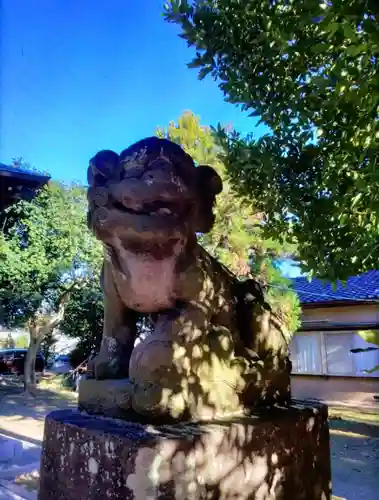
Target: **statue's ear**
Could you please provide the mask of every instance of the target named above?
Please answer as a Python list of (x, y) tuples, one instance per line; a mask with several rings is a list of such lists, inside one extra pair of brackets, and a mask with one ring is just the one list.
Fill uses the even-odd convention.
[(87, 172), (87, 179), (89, 186), (104, 186), (108, 180), (113, 179), (118, 180), (119, 174), (119, 155), (113, 151), (109, 150), (102, 150), (95, 155), (91, 160)]
[(206, 165), (200, 165), (196, 167), (197, 173), (197, 181), (199, 186), (206, 187), (207, 191), (212, 193), (214, 196), (222, 192), (223, 186), (221, 178), (214, 168), (210, 166)]
[(216, 171), (211, 166), (201, 165), (196, 167), (197, 177), (197, 188), (199, 208), (198, 209), (198, 218), (196, 230), (197, 232), (206, 233), (212, 229), (215, 219), (213, 208), (216, 199), (216, 195), (220, 193), (223, 187), (221, 178)]

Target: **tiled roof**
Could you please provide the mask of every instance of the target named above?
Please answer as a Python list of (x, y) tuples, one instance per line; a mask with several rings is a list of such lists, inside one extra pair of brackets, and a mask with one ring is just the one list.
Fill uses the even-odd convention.
[(6, 165), (2, 163), (0, 163), (0, 171), (5, 172), (15, 173), (16, 172), (24, 172), (29, 173), (24, 170), (10, 165)]
[(13, 175), (33, 177), (43, 179), (48, 179), (49, 177), (39, 173), (23, 168), (16, 167), (11, 165), (6, 165), (2, 163), (0, 163), (0, 174), (5, 175)]
[(313, 304), (329, 302), (376, 300), (379, 302), (379, 270), (369, 271), (361, 275), (350, 277), (345, 285), (339, 282), (334, 290), (331, 283), (324, 283), (316, 278), (309, 282), (307, 278), (299, 277), (292, 279), (293, 286), (299, 297), (301, 304)]

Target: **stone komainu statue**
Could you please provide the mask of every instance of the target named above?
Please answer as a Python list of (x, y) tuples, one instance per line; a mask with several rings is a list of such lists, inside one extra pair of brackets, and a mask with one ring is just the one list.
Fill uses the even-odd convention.
[[(260, 286), (254, 280), (240, 281), (197, 243), (196, 233), (210, 232), (214, 222), (213, 207), (217, 196), (222, 190), (222, 181), (212, 166), (195, 166), (192, 159), (180, 146), (167, 140), (151, 137), (138, 142), (118, 155), (112, 151), (101, 151), (91, 160), (88, 172), (88, 225), (104, 246), (104, 261), (102, 273), (102, 286), (104, 294), (104, 330), (100, 352), (89, 364), (89, 377), (97, 379), (130, 379), (130, 407), (140, 414), (192, 419), (205, 419), (234, 413), (259, 405), (288, 404), (290, 399), (290, 366), (287, 341), (282, 326), (265, 301)], [(151, 315), (154, 323), (153, 332), (135, 346), (138, 319), (141, 313)]]

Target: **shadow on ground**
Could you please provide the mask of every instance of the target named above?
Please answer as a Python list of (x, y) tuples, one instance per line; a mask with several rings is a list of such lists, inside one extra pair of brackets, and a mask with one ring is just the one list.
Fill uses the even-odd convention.
[(55, 391), (47, 389), (38, 389), (35, 396), (25, 393), (17, 387), (12, 387), (5, 390), (0, 391), (0, 432), (1, 434), (28, 440), (37, 444), (41, 444), (43, 437), (44, 422), (46, 415), (53, 411), (58, 409), (73, 408), (77, 408), (77, 401), (75, 393), (71, 393), (66, 391), (58, 393)]
[(365, 500), (377, 498), (378, 490), (379, 462), (379, 425), (369, 424), (349, 420), (331, 418), (330, 423), (331, 453), (332, 465), (332, 475), (333, 493), (349, 500)]

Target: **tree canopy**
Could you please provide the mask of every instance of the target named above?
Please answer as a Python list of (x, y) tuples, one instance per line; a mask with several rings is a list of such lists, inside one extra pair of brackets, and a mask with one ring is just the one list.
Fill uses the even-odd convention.
[[(86, 193), (84, 188), (75, 185), (67, 186), (51, 182), (30, 202), (22, 201), (10, 207), (2, 214), (0, 238), (0, 322), (9, 327), (28, 325), (30, 341), (27, 365), (34, 366), (33, 359), (44, 336), (48, 335), (62, 320), (69, 296), (79, 285), (99, 269), (102, 254), (100, 245), (86, 228)], [(34, 374), (30, 373), (30, 380), (25, 382), (33, 384)], [(29, 377), (26, 370), (25, 380)]]
[(297, 327), (299, 307), (297, 296), (288, 290), (290, 282), (283, 277), (278, 267), (280, 259), (292, 254), (296, 248), (292, 245), (264, 236), (261, 223), (263, 215), (259, 210), (255, 210), (250, 203), (246, 203), (233, 188), (226, 176), (225, 167), (221, 161), (219, 155), (220, 151), (215, 141), (210, 127), (202, 125), (199, 118), (190, 111), (186, 111), (179, 118), (177, 122), (172, 122), (165, 128), (159, 127), (156, 132), (158, 136), (167, 138), (181, 145), (187, 153), (191, 155), (197, 164), (209, 164), (216, 170), (223, 180), (223, 190), (217, 197), (215, 209), (216, 220), (212, 231), (199, 237), (200, 244), (215, 257), (228, 267), (239, 277), (253, 276), (262, 284), (267, 287), (267, 297), (277, 311), (285, 317), (289, 328), (293, 332)]
[(2, 230), (0, 234), (0, 294), (2, 321), (6, 326), (16, 326), (23, 324), (41, 308), (55, 308), (60, 296), (72, 282), (80, 279), (93, 269), (94, 262), (100, 258), (101, 252), (99, 245), (86, 228), (86, 196), (83, 188), (76, 186), (65, 186), (50, 182), (32, 202), (21, 201), (5, 211), (2, 222)]
[(266, 234), (280, 240), (284, 237), (297, 245), (297, 253), (305, 271), (333, 280), (355, 274), (377, 266), (379, 255), (379, 95), (379, 4), (373, 0), (338, 0), (331, 2), (320, 0), (279, 0), (268, 2), (253, 0), (208, 0), (190, 1), (171, 0), (166, 4), (165, 19), (182, 27), (181, 35), (197, 52), (189, 67), (198, 68), (200, 79), (209, 74), (217, 81), (227, 100), (260, 117), (260, 121), (268, 127), (269, 133), (258, 139), (218, 127), (217, 133), (224, 152), (223, 160), (236, 190), (264, 214), (264, 229)]

